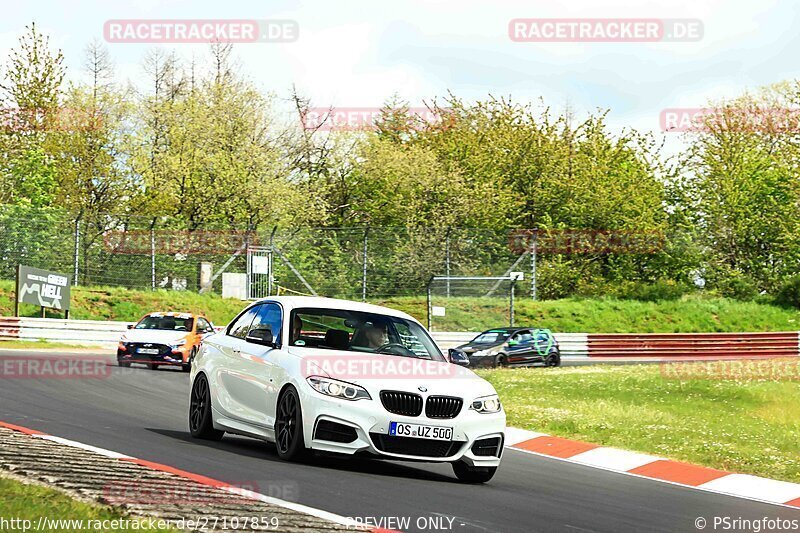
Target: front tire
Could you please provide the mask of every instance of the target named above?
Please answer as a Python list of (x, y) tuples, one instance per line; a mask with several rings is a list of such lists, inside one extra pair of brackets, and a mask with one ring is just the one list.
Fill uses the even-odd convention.
[(147, 368), (154, 371), (158, 369), (158, 365), (155, 363), (146, 363)]
[(218, 441), (223, 437), (224, 431), (217, 430), (213, 426), (211, 407), (211, 396), (208, 381), (204, 375), (200, 374), (196, 378), (192, 388), (189, 412), (189, 424), (190, 434), (195, 438)]
[(451, 464), (454, 472), (454, 473), (459, 480), (464, 483), (485, 483), (492, 479), (498, 467), (473, 467), (468, 465), (462, 461), (458, 461)]
[(304, 458), (307, 454), (304, 442), (302, 412), (298, 394), (294, 387), (289, 386), (281, 396), (278, 402), (275, 429), (275, 440), (278, 456), (282, 459), (288, 461), (298, 461)]
[(193, 348), (191, 353), (185, 364), (184, 362), (181, 366), (182, 371), (185, 372), (189, 372), (191, 371), (192, 363), (195, 357), (196, 353), (196, 348)]
[(118, 361), (118, 366), (122, 368), (130, 368), (131, 364), (132, 363), (128, 362)]

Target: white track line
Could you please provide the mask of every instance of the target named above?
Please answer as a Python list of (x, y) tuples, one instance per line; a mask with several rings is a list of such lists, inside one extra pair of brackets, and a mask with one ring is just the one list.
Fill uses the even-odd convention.
[[(247, 498), (282, 507), (342, 525), (355, 528), (359, 527), (363, 529), (363, 525), (350, 518), (319, 509), (269, 496), (259, 493), (235, 487), (222, 486), (216, 488)], [(110, 450), (47, 434), (36, 434), (31, 436), (71, 447), (77, 448), (114, 459), (137, 459), (133, 457)], [(200, 483), (199, 481), (187, 478), (191, 482)], [(182, 472), (182, 470), (175, 468), (175, 470)]]

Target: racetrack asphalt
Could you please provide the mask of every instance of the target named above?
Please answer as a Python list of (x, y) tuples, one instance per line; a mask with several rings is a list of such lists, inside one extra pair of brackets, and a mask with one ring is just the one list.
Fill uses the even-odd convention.
[[(698, 531), (694, 522), (699, 516), (707, 520), (707, 530), (712, 530), (715, 516), (757, 521), (763, 518), (800, 519), (799, 510), (696, 490), (506, 449), (502, 465), (493, 480), (484, 485), (466, 485), (456, 482), (449, 465), (325, 457), (317, 457), (304, 464), (289, 464), (278, 459), (274, 446), (244, 437), (226, 436), (220, 443), (192, 440), (187, 431), (188, 375), (168, 368), (152, 372), (143, 367), (117, 368), (113, 357), (108, 356), (108, 375), (101, 378), (36, 379), (28, 378), (0, 378), (0, 420), (200, 474), (348, 517), (370, 518), (373, 524), (397, 528), (397, 522), (386, 522), (387, 517), (409, 520), (410, 530), (518, 532), (553, 531)], [(0, 359), (37, 356), (37, 350), (0, 350)], [(452, 528), (416, 527), (435, 525), (444, 517), (454, 519)]]

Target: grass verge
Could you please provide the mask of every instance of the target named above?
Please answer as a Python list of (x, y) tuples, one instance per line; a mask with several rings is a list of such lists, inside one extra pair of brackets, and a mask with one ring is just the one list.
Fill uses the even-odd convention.
[[(111, 508), (82, 502), (74, 499), (62, 492), (41, 486), (26, 484), (16, 480), (0, 476), (0, 516), (7, 521), (18, 519), (16, 529), (22, 529), (20, 521), (30, 520), (30, 529), (37, 527), (40, 517), (45, 517), (51, 521), (60, 520), (82, 520), (86, 530), (99, 530), (107, 532), (129, 532), (134, 527), (131, 522), (119, 523), (120, 528), (111, 527), (114, 520), (136, 520)], [(74, 523), (51, 523), (37, 531), (44, 532), (59, 532), (80, 530)], [(163, 531), (178, 532), (174, 529), (153, 529), (148, 527), (147, 522), (142, 521), (136, 531)], [(89, 521), (100, 521), (95, 523), (103, 525), (102, 529), (91, 529)], [(9, 527), (14, 525), (9, 522)]]
[[(587, 367), (480, 370), (480, 374), (495, 386), (507, 410), (508, 425), (597, 444), (642, 452), (739, 473), (745, 473), (800, 483), (800, 390), (798, 384), (800, 361), (784, 362), (782, 378), (760, 381), (749, 379), (747, 372), (726, 372), (724, 364), (717, 377), (709, 379), (701, 366), (711, 363), (686, 363), (682, 374), (658, 365), (611, 366), (603, 365)], [(674, 379), (674, 375), (684, 375), (684, 379)], [(764, 365), (763, 361), (751, 365)]]
[[(549, 301), (534, 301), (524, 298), (518, 299), (515, 306), (516, 323), (537, 327), (545, 327), (557, 332), (725, 332), (752, 331), (792, 331), (800, 329), (800, 310), (784, 308), (760, 302), (746, 302), (694, 293), (672, 301), (648, 302), (608, 298), (590, 299), (575, 298)], [(235, 299), (226, 299), (214, 294), (202, 295), (193, 292), (157, 290), (133, 290), (116, 287), (73, 287), (72, 291), (71, 318), (79, 319), (135, 321), (148, 312), (169, 310), (205, 313), (217, 326), (226, 324), (244, 307), (245, 302)], [(433, 326), (435, 331), (479, 331), (508, 324), (508, 301), (504, 298), (446, 298), (438, 297), (433, 304), (446, 307), (446, 317), (434, 317)], [(407, 312), (424, 323), (426, 319), (426, 301), (424, 296), (377, 299), (371, 302)], [(0, 316), (11, 316), (13, 312), (14, 285), (12, 281), (0, 280)], [(24, 316), (38, 316), (39, 308), (23, 304), (21, 311)], [(64, 314), (48, 312), (48, 316), (60, 318)]]
[(73, 350), (77, 349), (98, 350), (97, 346), (73, 344), (53, 342), (43, 339), (39, 341), (27, 340), (0, 340), (0, 348), (5, 349), (26, 349), (30, 348), (39, 350), (43, 349), (45, 350), (49, 349), (56, 350), (66, 349)]

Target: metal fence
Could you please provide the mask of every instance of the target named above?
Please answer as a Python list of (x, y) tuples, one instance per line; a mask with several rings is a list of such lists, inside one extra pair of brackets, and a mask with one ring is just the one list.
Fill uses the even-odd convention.
[[(286, 293), (315, 294), (352, 299), (368, 299), (424, 294), (427, 281), (434, 275), (502, 275), (520, 258), (520, 254), (509, 246), (509, 232), (478, 229), (397, 227), (295, 228), (265, 227), (252, 228), (228, 227), (189, 228), (181, 222), (164, 217), (156, 218), (109, 215), (87, 219), (53, 209), (36, 209), (0, 206), (0, 279), (13, 279), (15, 266), (20, 263), (71, 274), (75, 285), (100, 286), (120, 286), (139, 289), (207, 290), (221, 292), (222, 272), (246, 273), (255, 256), (270, 255), (268, 281), (259, 291), (273, 294)], [(200, 265), (205, 264), (214, 281), (206, 287), (201, 286)]]
[[(524, 272), (525, 280), (516, 284), (518, 297), (560, 298), (577, 292), (581, 279), (643, 279), (647, 276), (657, 276), (666, 258), (682, 256), (675, 252), (659, 255), (665, 243), (659, 233), (576, 229), (544, 231), (459, 228), (387, 227), (308, 228), (207, 226), (190, 228), (185, 221), (169, 218), (126, 215), (79, 216), (53, 208), (41, 209), (0, 205), (0, 279), (13, 279), (17, 263), (71, 274), (75, 285), (222, 292), (222, 273), (257, 272), (248, 288), (259, 296), (287, 293), (313, 294), (359, 300), (424, 295), (431, 276), (508, 276), (511, 271)], [(453, 285), (446, 283), (433, 289), (444, 296), (492, 296), (498, 287), (481, 283)]]

